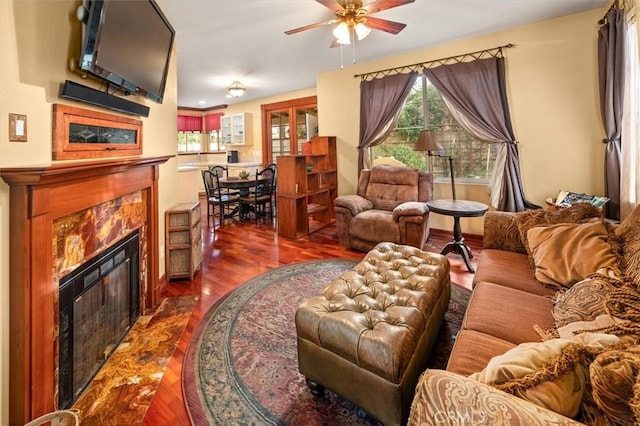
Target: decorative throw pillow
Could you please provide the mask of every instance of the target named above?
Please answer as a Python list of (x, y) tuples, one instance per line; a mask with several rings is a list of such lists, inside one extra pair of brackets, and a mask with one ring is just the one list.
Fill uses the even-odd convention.
[(640, 286), (640, 205), (616, 228), (615, 233), (619, 240), (622, 250), (622, 256), (621, 265), (626, 275), (632, 279), (637, 286)]
[(625, 348), (612, 348), (599, 354), (590, 365), (589, 374), (592, 390), (591, 395), (596, 406), (604, 413), (609, 424), (616, 425), (623, 425), (640, 424), (640, 346), (635, 345)]
[(542, 342), (523, 343), (501, 355), (494, 357), (482, 371), (469, 377), (507, 392), (568, 417), (574, 418), (579, 412), (585, 388), (588, 366), (583, 363), (583, 349), (587, 348), (600, 350), (618, 343), (619, 339), (612, 335), (592, 333), (585, 333), (570, 339), (553, 339)]
[(615, 288), (612, 283), (613, 279), (602, 274), (595, 274), (575, 284), (567, 290), (556, 293), (552, 314), (555, 320), (555, 327), (558, 329), (571, 323), (581, 321), (591, 321), (600, 315), (606, 313), (605, 300), (607, 294)]
[(543, 209), (539, 209), (516, 213), (515, 218), (522, 242), (529, 254), (530, 252), (527, 236), (528, 230), (534, 227), (544, 226), (562, 223), (581, 223), (590, 219), (602, 217), (602, 211), (598, 208), (588, 203), (577, 203), (567, 208), (555, 211)]
[(606, 268), (619, 271), (618, 265), (613, 246), (609, 243), (610, 235), (603, 220), (597, 222), (577, 224), (562, 224), (531, 228), (527, 234), (531, 254), (534, 262), (536, 279), (544, 284), (559, 288), (569, 287), (585, 278), (599, 269)]
[(587, 332), (594, 332), (611, 334), (613, 333), (608, 333), (608, 329), (614, 326), (622, 320), (614, 318), (607, 314), (603, 314), (597, 316), (594, 320), (584, 321), (578, 321), (570, 323), (557, 329), (558, 336), (561, 338), (570, 339), (579, 334)]

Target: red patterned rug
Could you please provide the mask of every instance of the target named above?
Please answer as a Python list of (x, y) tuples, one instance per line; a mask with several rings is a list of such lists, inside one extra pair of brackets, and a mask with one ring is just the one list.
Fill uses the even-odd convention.
[[(223, 298), (207, 312), (195, 331), (184, 361), (183, 374), (183, 390), (188, 412), (194, 425), (325, 425), (376, 425), (375, 419), (349, 402), (328, 391), (323, 398), (313, 397), (297, 367), (296, 334), (294, 320), (295, 311), (304, 299), (321, 292), (330, 281), (355, 265), (356, 260), (322, 260), (299, 263), (277, 268), (255, 277)], [(452, 298), (429, 364), (430, 368), (443, 368), (453, 345), (453, 338), (460, 326), (469, 298), (469, 291), (452, 284)]]

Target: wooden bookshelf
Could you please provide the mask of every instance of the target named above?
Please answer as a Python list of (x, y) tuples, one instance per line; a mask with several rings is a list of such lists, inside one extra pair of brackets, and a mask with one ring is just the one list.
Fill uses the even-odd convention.
[[(336, 137), (315, 137), (310, 140), (311, 152), (305, 155), (283, 156), (277, 158), (278, 179), (277, 184), (278, 214), (278, 235), (294, 239), (299, 238), (327, 225), (335, 220), (335, 215), (333, 202), (337, 196), (337, 162)], [(311, 170), (307, 170), (307, 165), (311, 165)]]

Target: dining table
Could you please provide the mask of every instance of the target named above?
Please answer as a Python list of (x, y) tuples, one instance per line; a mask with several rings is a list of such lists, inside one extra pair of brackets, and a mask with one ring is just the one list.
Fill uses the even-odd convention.
[[(238, 176), (229, 176), (219, 177), (218, 181), (221, 188), (235, 189), (239, 191), (240, 197), (246, 197), (250, 195), (251, 188), (255, 188), (255, 187), (269, 182), (270, 178), (266, 175), (260, 176), (256, 179), (256, 174), (250, 175), (245, 178), (242, 178)], [(239, 217), (240, 221), (244, 220), (249, 212), (254, 210), (252, 206), (246, 205), (241, 209), (239, 209)], [(234, 209), (233, 216), (236, 212)]]

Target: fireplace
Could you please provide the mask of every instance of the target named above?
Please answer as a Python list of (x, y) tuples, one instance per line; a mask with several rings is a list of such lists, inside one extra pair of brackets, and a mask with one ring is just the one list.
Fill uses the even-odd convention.
[(104, 253), (90, 260), (77, 269), (60, 280), (59, 301), (59, 336), (58, 409), (69, 408), (91, 381), (123, 338), (140, 314), (139, 270), (139, 251), (140, 243), (137, 231), (111, 247)]
[[(137, 231), (140, 239), (139, 268), (139, 313), (144, 314), (154, 309), (158, 303), (157, 296), (163, 285), (159, 278), (158, 197), (159, 166), (173, 156), (160, 156), (60, 163), (44, 166), (0, 168), (0, 175), (10, 187), (10, 337), (9, 384), (10, 390), (9, 423), (20, 425), (58, 408), (59, 344), (59, 288), (67, 274), (81, 269), (83, 265), (126, 239), (131, 232)], [(60, 263), (66, 240), (77, 234), (85, 240), (83, 255)], [(134, 213), (143, 219), (139, 223), (128, 220), (131, 215), (122, 215), (123, 220), (114, 221), (113, 210), (122, 205), (126, 214), (128, 205), (136, 207)], [(81, 226), (74, 228), (76, 219), (84, 216), (92, 218), (88, 222), (97, 225), (94, 230)], [(109, 219), (112, 227), (105, 226), (101, 218)], [(108, 229), (120, 231), (104, 232)]]

